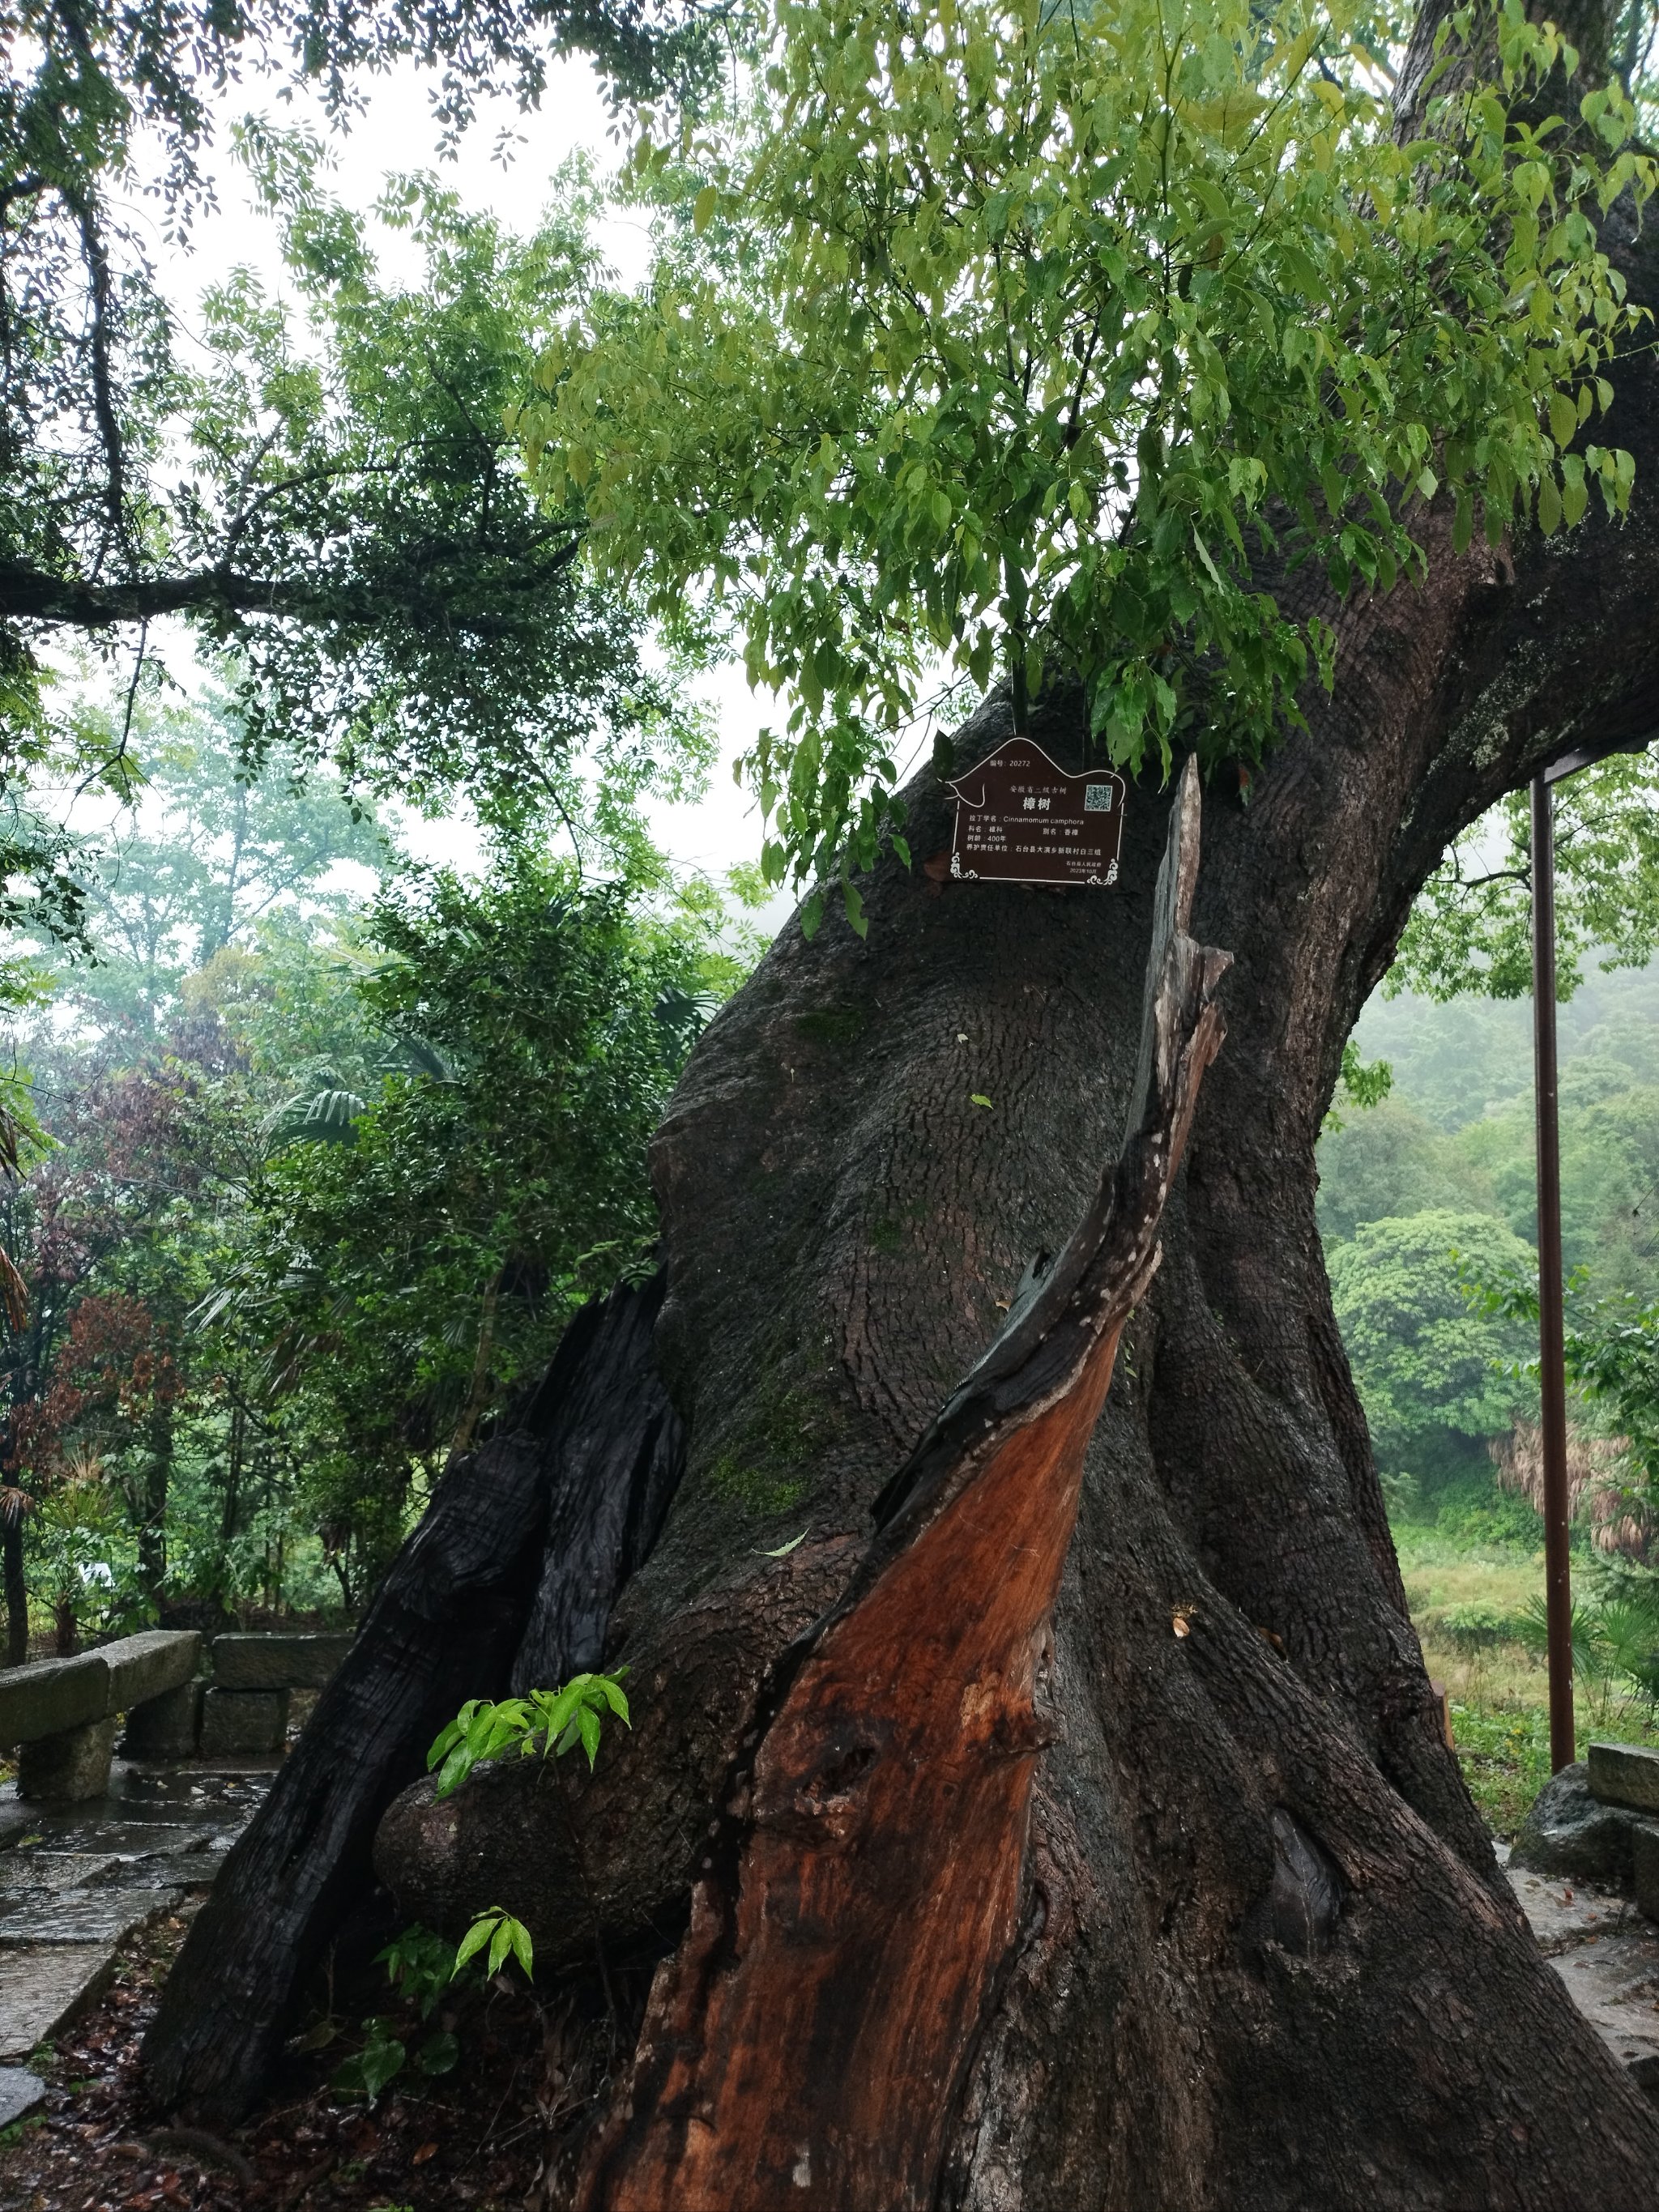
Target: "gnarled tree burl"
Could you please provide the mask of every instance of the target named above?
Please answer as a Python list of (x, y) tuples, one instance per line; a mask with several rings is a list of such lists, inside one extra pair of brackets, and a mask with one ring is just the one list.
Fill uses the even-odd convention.
[[(1422, 583), (1322, 608), (1339, 632), (1338, 681), (1239, 799), (1211, 791), (1192, 933), (1235, 955), (1218, 994), (1228, 1023), (1162, 1227), (1163, 1266), (1120, 1346), (1114, 1386), (1091, 1437), (1054, 1618), (1017, 1932), (953, 2090), (941, 2078), (939, 2204), (981, 2212), (1334, 2212), (1332, 2209), (1640, 2212), (1659, 2196), (1659, 2118), (1578, 2016), (1521, 1922), (1436, 1723), (1329, 1296), (1315, 1220), (1315, 1146), (1346, 1035), (1390, 957), (1413, 896), (1455, 833), (1564, 750), (1659, 729), (1659, 368), (1642, 351), (1620, 366), (1607, 437), (1637, 456), (1629, 522), (1459, 555), (1435, 512)], [(693, 1054), (654, 1153), (668, 1288), (654, 1352), (685, 1432), (685, 1469), (656, 1546), (621, 1589), (605, 1648), (631, 1667), (636, 1729), (609, 1739), (577, 1812), (608, 1941), (672, 1947), (768, 1666), (844, 1595), (867, 1550), (870, 1509), (1003, 1321), (1034, 1254), (1060, 1250), (1088, 1205), (1132, 1093), (1166, 801), (1144, 786), (1130, 796), (1118, 893), (935, 884), (885, 860), (868, 887), (869, 940), (830, 921), (810, 945), (790, 927)], [(382, 1822), (377, 1853), (412, 1917), (507, 1901), (530, 1918), (551, 1972), (576, 1887), (560, 1824), (507, 1772), (436, 1808), (416, 1784)], [(262, 2013), (221, 1992), (228, 1960), (264, 1927), (258, 1896), (231, 1888), (188, 1943), (148, 2052), (160, 2094), (222, 2109), (252, 2096), (295, 1988), (287, 1969)], [(965, 1610), (994, 1607), (1021, 1560), (991, 1543), (977, 1591), (918, 1591), (905, 1647), (953, 1635)], [(1616, 209), (1603, 234), (1637, 300), (1659, 304), (1659, 242)], [(948, 845), (947, 799), (931, 771), (911, 787), (911, 846), (923, 855)], [(1033, 732), (1062, 765), (1082, 766), (1087, 736), (1073, 703), (1056, 694)], [(1565, 22), (1593, 70), (1607, 48), (1607, 10), (1577, 0)], [(313, 1851), (297, 1789), (270, 1801), (298, 1863)], [(957, 738), (965, 767), (1008, 730), (995, 701)], [(830, 2204), (817, 2161), (792, 2201)], [(388, 1797), (418, 1758), (376, 1778)]]

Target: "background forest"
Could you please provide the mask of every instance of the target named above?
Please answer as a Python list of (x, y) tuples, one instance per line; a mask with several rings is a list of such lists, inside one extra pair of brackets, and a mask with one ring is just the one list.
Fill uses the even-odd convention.
[(298, 779), (278, 757), (247, 780), (234, 708), (216, 697), (151, 716), (141, 734), (148, 769), (138, 805), (117, 817), (86, 879), (86, 949), (27, 958), (9, 1072), (19, 1158), (0, 1200), (13, 1310), (4, 1348), (12, 1632), (58, 1647), (143, 1624), (355, 1611), (422, 1506), (432, 1477), (544, 1361), (574, 1306), (645, 1261), (653, 1237), (644, 1144), (695, 1033), (753, 957), (717, 891), (696, 879), (678, 885), (641, 841), (598, 880), (527, 838), (499, 842), (475, 876), (418, 864), (331, 778)]

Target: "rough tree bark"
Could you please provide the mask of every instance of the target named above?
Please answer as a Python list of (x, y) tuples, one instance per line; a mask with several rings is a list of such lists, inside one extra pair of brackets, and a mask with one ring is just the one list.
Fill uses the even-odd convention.
[(1108, 1390), (1121, 1328), (1158, 1267), (1157, 1234), (1206, 1070), (1224, 1032), (1214, 990), (1230, 960), (1187, 934), (1199, 860), (1199, 778), (1188, 760), (1157, 888), (1138, 1073), (1124, 1148), (1063, 1254), (949, 1400), (877, 1504), (878, 1532), (841, 1599), (769, 1672), (695, 1890), (689, 1934), (651, 1994), (629, 2086), (584, 2179), (584, 2212), (651, 2212), (660, 2205), (794, 2205), (804, 2191), (846, 2212), (923, 2212), (932, 2203), (958, 2079), (1018, 1925), (1033, 1768), (1049, 1736), (1040, 1705), (1051, 1614), (1074, 1523), (1085, 1450)]
[(592, 1663), (617, 1588), (650, 1547), (682, 1466), (682, 1431), (657, 1376), (650, 1342), (663, 1291), (659, 1277), (641, 1291), (623, 1286), (576, 1316), (540, 1387), (497, 1433), (448, 1469), (423, 1520), (392, 1567), (351, 1649), (255, 1819), (233, 1850), (168, 1980), (143, 2051), (150, 2092), (159, 2103), (222, 2118), (240, 2115), (269, 2079), (307, 1978), (348, 1909), (369, 1887), (372, 1837), (388, 1802), (422, 1770), (428, 1745), (467, 1697), (503, 1694), (528, 1620), (553, 1680)]
[[(1430, 516), (1425, 583), (1325, 610), (1340, 633), (1339, 684), (1240, 799), (1211, 792), (1194, 933), (1236, 955), (1221, 991), (1230, 1038), (1205, 1085), (1152, 1292), (1124, 1334), (1114, 1389), (1094, 1432), (1057, 1605), (1046, 1698), (1055, 1739), (1036, 1765), (1018, 1929), (943, 2124), (936, 2202), (964, 2212), (1249, 2212), (1647, 2207), (1656, 2198), (1659, 2120), (1578, 2017), (1524, 1929), (1436, 1722), (1329, 1295), (1314, 1213), (1316, 1143), (1346, 1035), (1390, 957), (1413, 896), (1454, 834), (1567, 747), (1659, 729), (1659, 370), (1645, 351), (1621, 366), (1611, 439), (1638, 456), (1630, 521), (1456, 556), (1443, 518)], [(1116, 893), (945, 884), (884, 862), (866, 892), (867, 942), (831, 919), (810, 945), (792, 924), (695, 1053), (654, 1148), (669, 1290), (656, 1348), (687, 1434), (687, 1468), (656, 1548), (621, 1593), (606, 1656), (631, 1664), (635, 1729), (608, 1741), (577, 1812), (608, 1939), (670, 1949), (767, 1666), (842, 1595), (867, 1547), (871, 1510), (953, 1383), (996, 1334), (1030, 1263), (1072, 1234), (1128, 1103), (1166, 800), (1146, 783), (1132, 793)], [(574, 1875), (560, 1827), (510, 1771), (436, 1808), (418, 1784), (383, 1821), (376, 1859), (411, 1910), (438, 1921), (499, 1897), (532, 1922), (539, 1960), (558, 1958)], [(1617, 214), (1605, 234), (1638, 298), (1659, 301), (1659, 246)], [(923, 855), (948, 842), (948, 800), (931, 771), (911, 786), (911, 846)], [(1053, 697), (1033, 732), (1064, 766), (1082, 766), (1085, 732), (1072, 702)], [(1007, 732), (1006, 708), (992, 702), (957, 738), (963, 767)], [(921, 1601), (914, 1636), (975, 1604), (976, 1591), (944, 1589)], [(830, 2209), (816, 2157), (793, 2201)]]

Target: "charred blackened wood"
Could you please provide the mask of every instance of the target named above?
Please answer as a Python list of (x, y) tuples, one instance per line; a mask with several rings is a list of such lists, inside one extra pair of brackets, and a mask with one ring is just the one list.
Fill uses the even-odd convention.
[(650, 1333), (663, 1296), (660, 1275), (642, 1291), (622, 1287), (574, 1319), (543, 1382), (514, 1421), (450, 1468), (372, 1603), (354, 1644), (255, 1818), (234, 1849), (169, 1977), (142, 2054), (153, 2102), (226, 2121), (247, 2109), (268, 2076), (312, 1970), (348, 1911), (372, 1883), (372, 1838), (387, 1803), (422, 1771), (428, 1745), (466, 1698), (503, 1693), (531, 1621), (536, 1660), (550, 1681), (593, 1656), (615, 1589), (654, 1534), (678, 1474), (679, 1435), (654, 1365)]
[(1060, 1260), (951, 1397), (877, 1506), (878, 1533), (844, 1595), (772, 1669), (694, 1893), (690, 1932), (653, 1988), (629, 2089), (591, 2159), (580, 2201), (589, 2212), (659, 2212), (681, 2204), (751, 2212), (786, 2206), (876, 2212), (933, 2205), (950, 2115), (988, 1998), (1016, 1936), (1035, 1762), (1048, 1737), (1036, 1698), (1042, 1652), (1075, 1517), (1085, 1447), (1108, 1389), (1119, 1333), (1157, 1268), (1158, 1230), (1205, 1072), (1224, 1034), (1215, 990), (1230, 959), (1187, 935), (1199, 857), (1199, 780), (1190, 763), (1182, 780), (1159, 882), (1138, 1075), (1123, 1151)]
[(647, 1293), (617, 1305), (605, 1358), (582, 1364), (561, 1399), (542, 1571), (513, 1669), (514, 1692), (559, 1684), (574, 1673), (599, 1668), (615, 1597), (654, 1544), (684, 1464), (684, 1431), (659, 1376), (652, 1335), (663, 1297), (660, 1277)]

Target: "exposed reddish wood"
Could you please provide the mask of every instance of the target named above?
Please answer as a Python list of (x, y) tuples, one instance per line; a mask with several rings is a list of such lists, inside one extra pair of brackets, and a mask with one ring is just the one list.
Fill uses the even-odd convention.
[(1199, 782), (1189, 763), (1172, 817), (1147, 979), (1141, 1068), (1126, 1148), (1048, 1282), (953, 1395), (878, 1509), (879, 1531), (844, 1598), (781, 1659), (767, 1686), (695, 1893), (690, 1930), (653, 1988), (629, 2090), (588, 2169), (582, 2203), (592, 2212), (766, 2212), (774, 2205), (877, 2212), (932, 2205), (952, 2107), (985, 2007), (1017, 1932), (1035, 1764), (1048, 1737), (1038, 1695), (1048, 1624), (1076, 1515), (1085, 1449), (1107, 1392), (1120, 1331), (1157, 1267), (1156, 1234), (1204, 1071), (1222, 1036), (1213, 992), (1228, 961), (1186, 936), (1198, 861)]

